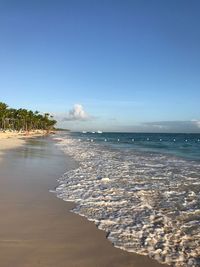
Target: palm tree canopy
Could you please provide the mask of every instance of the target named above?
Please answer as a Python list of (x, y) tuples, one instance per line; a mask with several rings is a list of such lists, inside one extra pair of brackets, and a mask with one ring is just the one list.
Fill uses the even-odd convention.
[(44, 113), (44, 115), (42, 114), (38, 111), (33, 112), (32, 110), (29, 110), (21, 108), (19, 109), (9, 108), (7, 104), (2, 102), (0, 102), (0, 129), (6, 130), (7, 129), (18, 130), (23, 130), (27, 131), (39, 129), (46, 130), (50, 131), (49, 130), (53, 129), (56, 123), (57, 123), (49, 113)]

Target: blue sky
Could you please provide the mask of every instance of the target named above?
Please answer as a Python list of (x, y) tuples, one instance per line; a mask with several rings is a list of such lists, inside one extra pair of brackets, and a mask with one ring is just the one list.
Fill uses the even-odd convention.
[(196, 0), (120, 0), (97, 0), (46, 1), (48, 0), (16, 1), (0, 0), (0, 101), (4, 101), (14, 108), (23, 107), (43, 112), (48, 111), (52, 112), (59, 121), (59, 125), (74, 130), (82, 130), (149, 131), (200, 131), (200, 111), (199, 107), (200, 87), (200, 1)]

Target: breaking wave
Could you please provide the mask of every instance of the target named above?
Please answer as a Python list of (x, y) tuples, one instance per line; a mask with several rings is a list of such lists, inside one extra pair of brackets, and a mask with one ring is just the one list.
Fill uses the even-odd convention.
[(79, 162), (79, 168), (67, 172), (59, 180), (59, 185), (56, 189), (57, 196), (66, 201), (72, 201), (77, 204), (73, 212), (86, 217), (95, 223), (99, 229), (104, 229), (107, 233), (107, 238), (117, 247), (127, 251), (145, 255), (155, 259), (160, 262), (176, 266), (200, 266), (200, 178), (199, 180), (200, 167), (200, 163), (163, 154), (132, 151), (125, 149), (115, 149), (107, 147), (101, 144), (78, 140), (68, 136), (57, 144), (62, 148), (64, 152), (72, 157)]

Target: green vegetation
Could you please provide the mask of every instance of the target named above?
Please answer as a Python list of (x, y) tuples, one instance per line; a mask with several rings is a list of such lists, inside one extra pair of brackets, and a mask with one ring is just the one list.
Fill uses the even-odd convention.
[(33, 112), (33, 111), (20, 108), (20, 109), (9, 108), (7, 104), (0, 102), (0, 130), (4, 131), (8, 129), (11, 130), (24, 131), (41, 130), (45, 130), (49, 131), (53, 129), (56, 122), (53, 118), (49, 113), (45, 113), (44, 115), (41, 114), (37, 111)]
[(71, 131), (69, 129), (61, 128), (55, 128), (56, 131), (62, 131), (66, 132)]

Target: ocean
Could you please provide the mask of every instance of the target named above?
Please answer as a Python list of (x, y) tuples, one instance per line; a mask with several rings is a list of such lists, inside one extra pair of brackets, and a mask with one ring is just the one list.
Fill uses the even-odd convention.
[(59, 141), (58, 146), (67, 154), (79, 162), (79, 168), (66, 172), (59, 180), (59, 185), (56, 189), (57, 196), (66, 201), (72, 201), (76, 203), (73, 212), (85, 217), (96, 224), (98, 228), (106, 231), (108, 239), (112, 242), (114, 246), (128, 251), (146, 255), (160, 262), (176, 266), (200, 266), (200, 134), (178, 134), (122, 133), (63, 133), (55, 138)]

